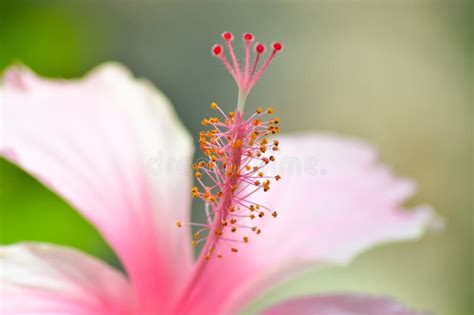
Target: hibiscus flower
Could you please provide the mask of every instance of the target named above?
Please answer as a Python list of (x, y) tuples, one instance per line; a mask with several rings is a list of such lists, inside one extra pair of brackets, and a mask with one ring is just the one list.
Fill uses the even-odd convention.
[[(364, 142), (328, 134), (308, 133), (269, 138), (279, 132), (279, 118), (265, 118), (274, 108), (258, 109), (252, 115), (244, 112), (247, 95), (282, 45), (275, 42), (261, 68), (257, 69), (266, 46), (255, 44), (254, 62), (250, 66), (253, 35), (244, 33), (245, 63), (242, 70), (233, 51), (232, 34), (224, 32), (223, 37), (231, 62), (226, 58), (224, 46), (214, 46), (211, 52), (222, 61), (236, 81), (239, 88), (238, 104), (235, 112), (225, 113), (214, 102), (210, 108), (219, 112), (222, 118), (212, 117), (203, 121), (210, 129), (199, 134), (200, 146), (206, 157), (190, 167), (194, 152), (192, 139), (174, 112), (169, 100), (148, 81), (134, 78), (123, 66), (113, 63), (101, 65), (79, 80), (53, 80), (41, 78), (25, 67), (15, 66), (6, 70), (1, 91), (1, 155), (33, 175), (42, 183), (67, 201), (101, 233), (121, 260), (125, 274), (82, 252), (50, 244), (22, 243), (0, 247), (0, 305), (2, 314), (142, 315), (171, 314), (235, 314), (270, 287), (297, 272), (323, 264), (345, 264), (360, 252), (380, 243), (419, 238), (433, 221), (433, 213), (429, 205), (406, 210), (401, 204), (416, 191), (412, 182), (398, 178), (385, 166), (378, 163), (375, 150)], [(301, 297), (272, 306), (262, 314), (358, 314), (363, 315), (416, 314), (388, 298), (341, 294)], [(191, 196), (205, 200), (205, 222), (190, 222)], [(203, 245), (198, 258), (194, 261), (192, 245)], [(201, 228), (192, 236), (190, 227), (194, 225)], [(200, 186), (193, 187), (192, 172)]]

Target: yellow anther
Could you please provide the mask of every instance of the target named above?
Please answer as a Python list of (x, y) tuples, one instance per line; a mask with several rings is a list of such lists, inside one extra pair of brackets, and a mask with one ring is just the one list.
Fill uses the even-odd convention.
[(254, 205), (250, 205), (249, 208), (250, 211), (255, 211), (255, 206)]
[(275, 177), (275, 181), (276, 179), (277, 181), (281, 179), (281, 176), (280, 175), (276, 175)]
[(207, 119), (203, 119), (201, 122), (202, 125), (204, 126), (208, 126), (209, 124), (209, 120)]
[(257, 180), (254, 182), (255, 186), (259, 186), (260, 184), (260, 182), (261, 181)]
[(267, 113), (269, 114), (273, 114), (274, 109), (272, 108), (274, 107), (270, 107), (267, 109)]
[(270, 161), (275, 161), (275, 157), (273, 155), (269, 157)]
[(246, 165), (245, 168), (248, 172), (249, 171), (251, 170), (251, 166), (250, 165)]
[(213, 102), (210, 104), (211, 109), (216, 110), (218, 107), (217, 103)]
[(261, 211), (258, 216), (261, 218), (266, 214), (262, 211)]
[(217, 258), (221, 259), (223, 257), (220, 253), (219, 255), (218, 253)]
[(236, 141), (232, 143), (232, 147), (235, 148), (240, 148), (242, 145), (243, 144), (241, 139), (237, 139)]
[(230, 118), (234, 118), (235, 114), (234, 112), (229, 112), (229, 116)]
[(195, 175), (197, 178), (201, 178), (202, 176), (203, 175), (199, 172), (196, 172)]
[(251, 214), (250, 216), (249, 214), (249, 218), (253, 220), (254, 218), (255, 220), (255, 215)]
[(246, 235), (245, 237), (244, 235), (243, 240), (245, 243), (248, 243), (249, 239)]
[(230, 221), (231, 224), (234, 224), (238, 221), (234, 218), (232, 218)]
[(231, 248), (231, 251), (235, 253), (239, 252), (238, 251), (238, 249), (236, 248)]
[(176, 224), (178, 228), (179, 226), (179, 228), (183, 226), (183, 223), (181, 221), (177, 221)]
[(237, 228), (236, 227), (232, 227), (231, 230), (231, 232), (235, 233), (237, 230)]
[(258, 172), (258, 176), (261, 177), (265, 176), (264, 175), (264, 173), (262, 172)]
[(278, 214), (276, 211), (273, 211), (272, 214), (272, 216), (276, 218)]
[(266, 182), (264, 182), (263, 185), (264, 188), (269, 188), (270, 184)]
[(261, 107), (257, 107), (256, 109), (256, 113), (259, 114), (263, 112), (263, 109)]
[(194, 237), (196, 240), (201, 238), (201, 234), (200, 233), (196, 233), (195, 232)]
[(197, 243), (194, 239), (191, 243), (192, 247), (196, 247), (197, 245)]

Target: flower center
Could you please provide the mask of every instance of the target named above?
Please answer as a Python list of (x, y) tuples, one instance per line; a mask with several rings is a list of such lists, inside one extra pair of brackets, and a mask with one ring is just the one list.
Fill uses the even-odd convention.
[(279, 132), (279, 118), (264, 119), (266, 115), (273, 114), (273, 107), (264, 110), (258, 106), (255, 113), (246, 118), (243, 110), (247, 95), (260, 77), (275, 55), (283, 46), (279, 43), (274, 43), (272, 51), (260, 69), (256, 70), (261, 56), (266, 49), (262, 43), (255, 46), (256, 53), (252, 67), (250, 67), (250, 47), (254, 37), (249, 32), (243, 35), (246, 50), (245, 67), (241, 70), (233, 50), (231, 33), (225, 32), (222, 36), (226, 43), (233, 65), (229, 63), (221, 45), (215, 45), (212, 50), (213, 54), (219, 57), (235, 80), (239, 88), (239, 97), (237, 111), (226, 113), (215, 103), (211, 103), (211, 109), (216, 110), (222, 117), (211, 117), (202, 120), (202, 124), (211, 129), (200, 132), (199, 139), (200, 147), (205, 156), (204, 160), (199, 161), (193, 165), (196, 179), (199, 185), (192, 188), (192, 196), (205, 202), (206, 223), (185, 223), (178, 221), (176, 226), (180, 227), (186, 224), (199, 227), (198, 231), (194, 233), (193, 246), (205, 241), (201, 254), (206, 259), (213, 257), (221, 258), (226, 251), (238, 253), (240, 244), (247, 244), (253, 235), (262, 233), (258, 226), (258, 219), (268, 215), (277, 216), (277, 212), (252, 201), (251, 196), (259, 190), (269, 191), (272, 180), (280, 180), (280, 176), (265, 176), (263, 171), (264, 167), (275, 160), (274, 152), (279, 150), (279, 141), (274, 139), (269, 141), (269, 137)]

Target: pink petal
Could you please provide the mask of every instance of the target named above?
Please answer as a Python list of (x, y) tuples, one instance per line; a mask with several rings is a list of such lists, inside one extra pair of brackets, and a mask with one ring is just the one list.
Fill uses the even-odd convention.
[(263, 311), (261, 315), (335, 315), (416, 315), (429, 314), (424, 312), (420, 313), (408, 309), (389, 298), (354, 295), (341, 294), (335, 295), (311, 296), (289, 300), (271, 307)]
[(282, 180), (274, 184), (268, 193), (258, 192), (252, 200), (279, 212), (277, 219), (268, 214), (263, 218), (241, 223), (251, 226), (257, 225), (263, 232), (258, 236), (244, 229), (223, 236), (235, 239), (247, 235), (251, 237), (249, 243), (241, 245), (238, 253), (228, 253), (221, 259), (211, 259), (198, 284), (194, 298), (189, 298), (186, 306), (197, 314), (205, 314), (209, 309), (218, 310), (221, 306), (223, 313), (235, 311), (263, 292), (271, 285), (306, 267), (319, 263), (347, 263), (360, 252), (381, 243), (419, 238), (433, 220), (430, 206), (421, 206), (406, 212), (401, 205), (416, 189), (411, 182), (397, 178), (384, 166), (377, 164), (375, 150), (364, 143), (328, 135), (301, 135), (283, 137), (280, 142), (283, 154), (277, 157), (275, 174), (280, 173)]
[(74, 250), (45, 244), (20, 244), (0, 247), (0, 281), (1, 285), (0, 306), (0, 313), (4, 315), (25, 314), (57, 314), (80, 315), (86, 314), (93, 315), (117, 315), (134, 314), (132, 300), (131, 288), (125, 277), (100, 261)]
[(147, 81), (134, 79), (127, 70), (116, 64), (106, 64), (94, 70), (83, 79), (74, 81), (48, 80), (42, 79), (24, 68), (12, 68), (6, 72), (1, 105), (3, 137), (1, 147), (2, 155), (34, 175), (44, 184), (63, 197), (96, 226), (117, 253), (125, 267), (137, 292), (140, 306), (140, 314), (156, 313), (156, 308), (165, 309), (181, 287), (192, 266), (192, 254), (187, 233), (176, 229), (175, 222), (188, 216), (190, 202), (189, 193), (191, 177), (187, 170), (193, 152), (191, 138), (177, 118), (168, 100)]

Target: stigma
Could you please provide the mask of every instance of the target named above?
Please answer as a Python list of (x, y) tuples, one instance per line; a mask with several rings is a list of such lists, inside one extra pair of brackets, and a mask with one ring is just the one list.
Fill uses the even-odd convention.
[(279, 142), (274, 136), (279, 133), (280, 119), (272, 116), (274, 112), (273, 107), (263, 108), (258, 106), (254, 113), (247, 115), (243, 110), (246, 97), (278, 51), (283, 48), (279, 42), (272, 44), (273, 49), (260, 69), (257, 71), (260, 58), (266, 48), (261, 44), (256, 44), (253, 64), (250, 68), (250, 48), (254, 38), (252, 34), (246, 32), (243, 36), (246, 50), (245, 65), (242, 72), (232, 47), (233, 34), (226, 32), (221, 35), (226, 44), (232, 63), (230, 63), (225, 55), (223, 46), (215, 45), (212, 50), (213, 54), (219, 57), (235, 80), (239, 89), (239, 102), (235, 111), (225, 113), (215, 101), (209, 105), (216, 114), (201, 121), (206, 130), (199, 132), (199, 145), (205, 157), (194, 164), (193, 168), (197, 185), (191, 189), (191, 197), (203, 200), (206, 221), (202, 223), (189, 223), (177, 221), (177, 227), (188, 225), (196, 227), (192, 242), (193, 246), (204, 243), (201, 255), (207, 259), (214, 257), (221, 258), (227, 253), (239, 253), (239, 249), (249, 243), (262, 232), (258, 222), (265, 216), (276, 218), (279, 213), (253, 201), (252, 196), (259, 191), (268, 192), (273, 182), (280, 180), (281, 176), (266, 176), (265, 167), (276, 160), (276, 154), (280, 149)]
[(274, 42), (271, 46), (271, 50), (263, 64), (259, 69), (257, 69), (262, 56), (265, 53), (266, 49), (265, 45), (261, 43), (256, 43), (253, 50), (254, 54), (253, 64), (251, 66), (251, 48), (254, 41), (254, 36), (250, 33), (245, 33), (242, 37), (245, 48), (245, 54), (244, 65), (241, 67), (238, 62), (237, 57), (234, 51), (233, 42), (234, 37), (232, 33), (228, 32), (224, 32), (222, 35), (231, 63), (226, 55), (225, 50), (223, 45), (217, 44), (212, 47), (212, 54), (220, 59), (237, 84), (239, 90), (239, 94), (237, 110), (243, 111), (246, 99), (248, 95), (256, 83), (260, 78), (271, 62), (276, 54), (284, 48), (280, 42)]

